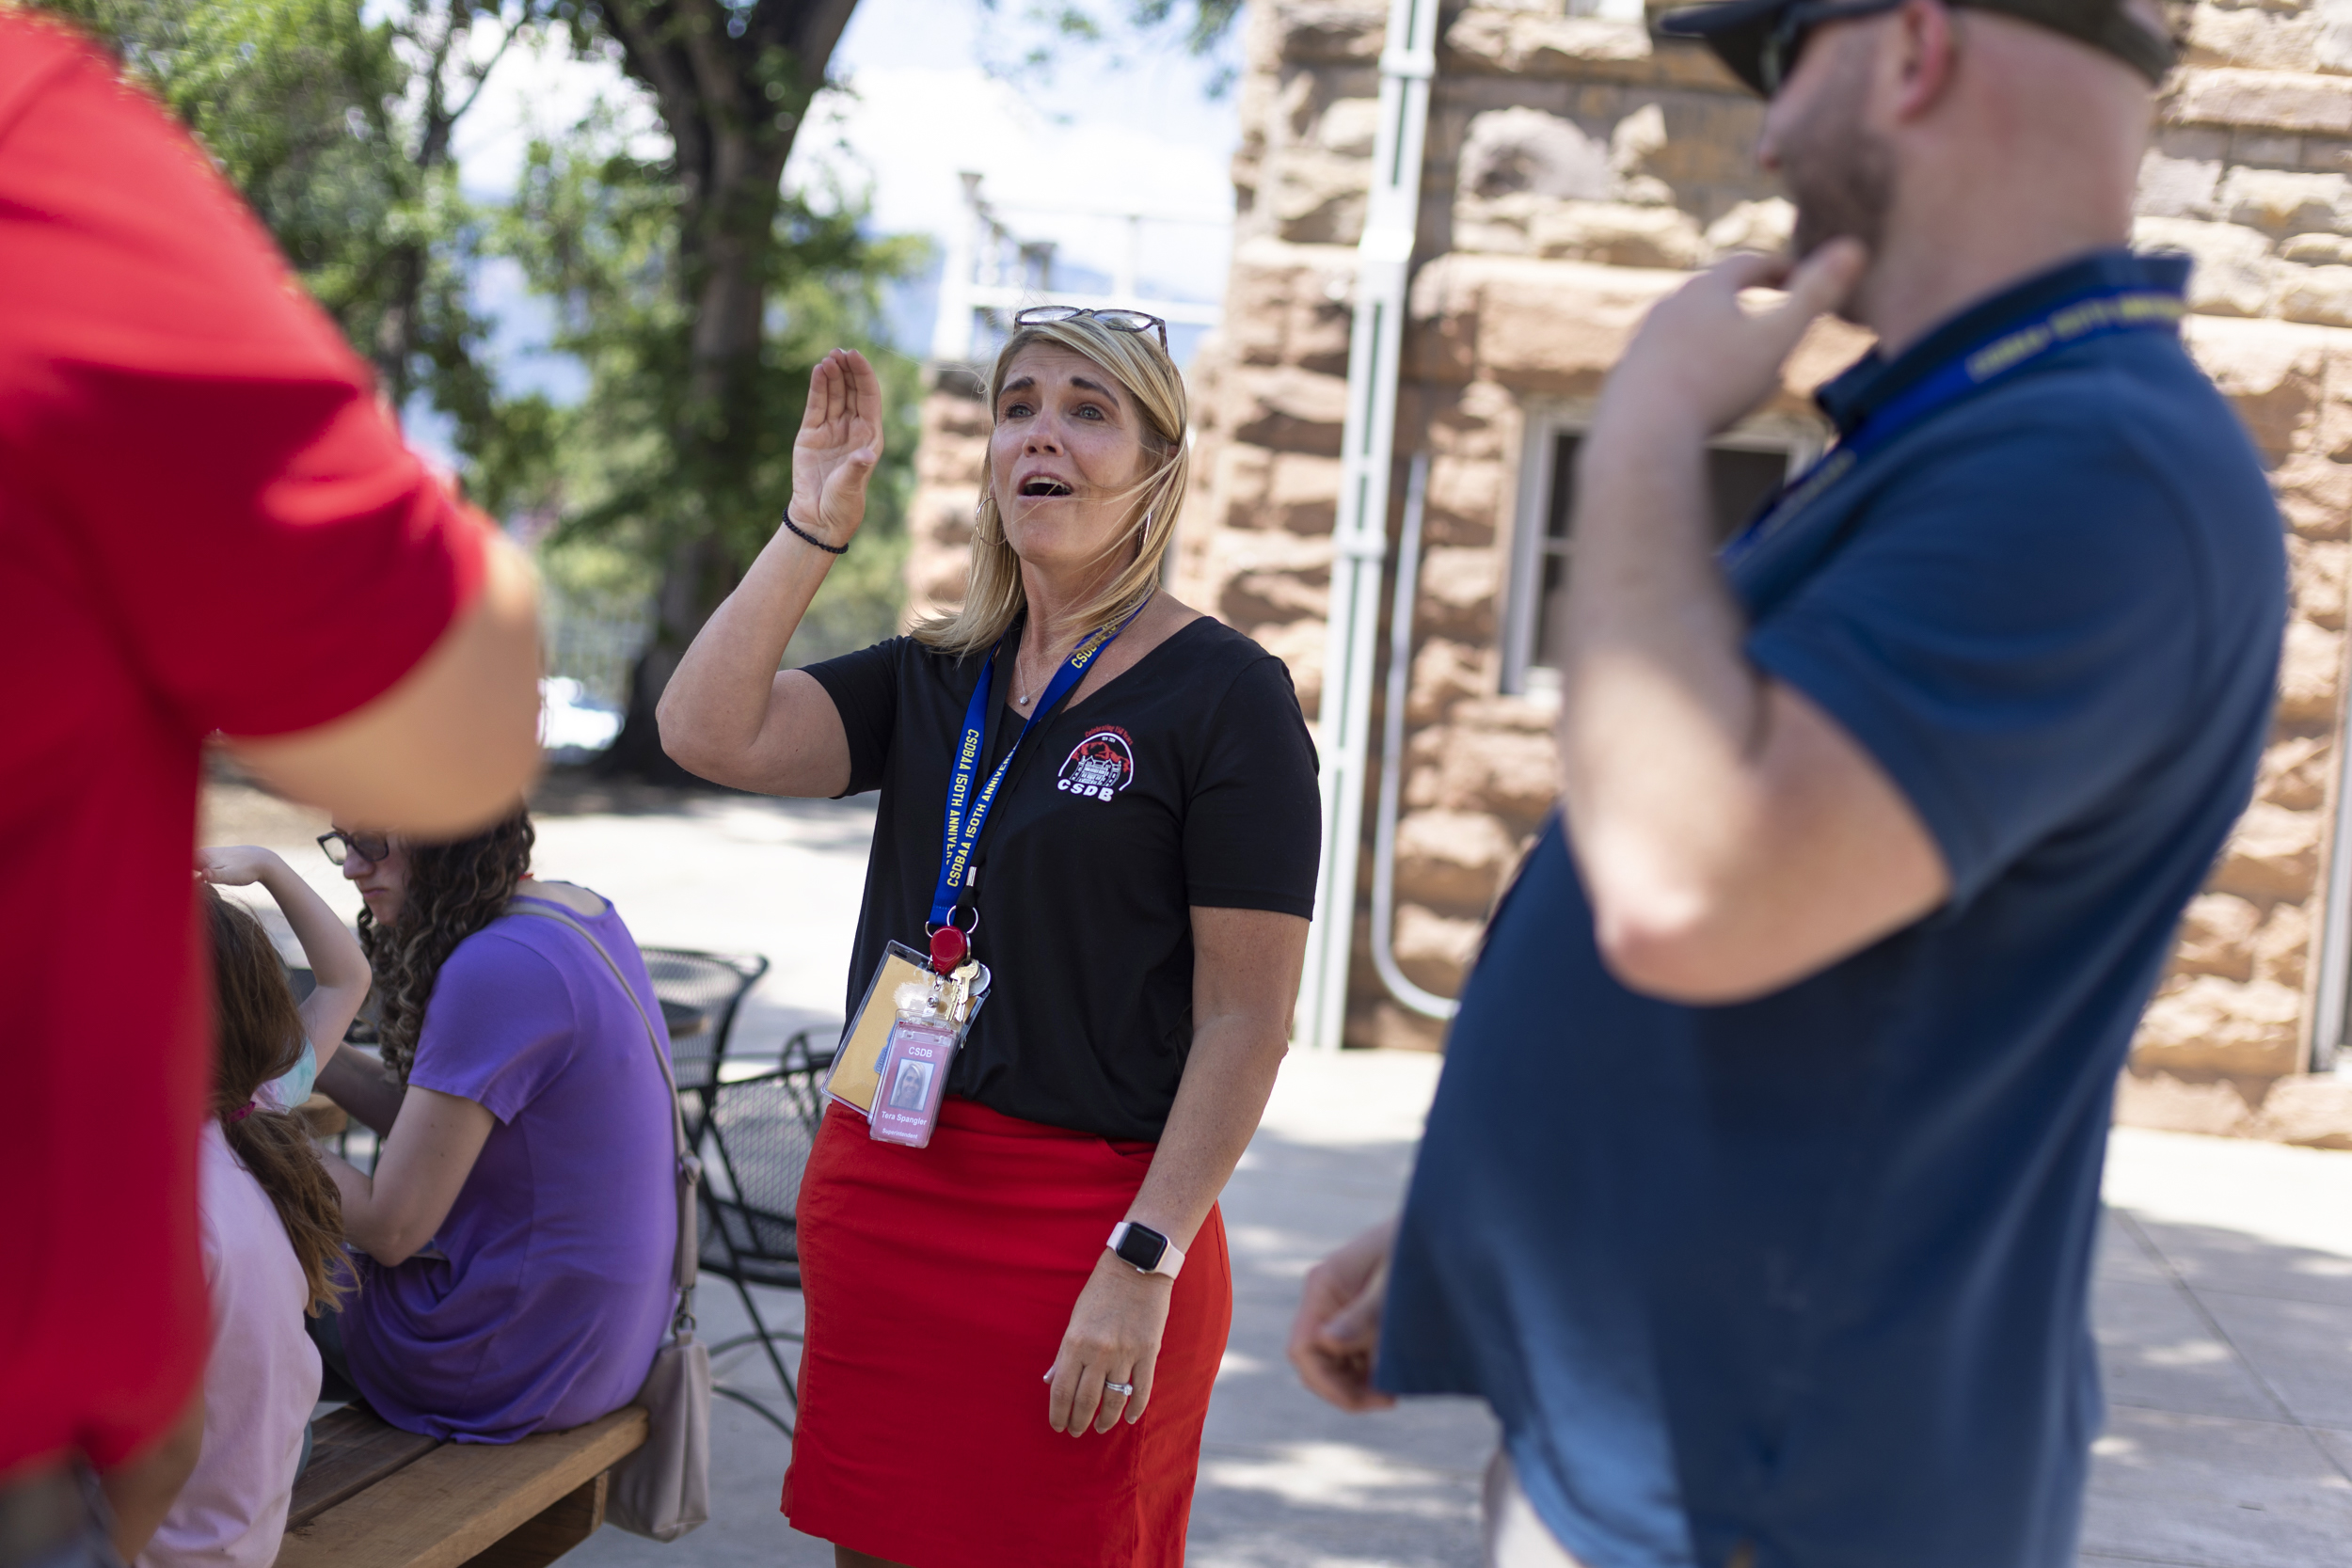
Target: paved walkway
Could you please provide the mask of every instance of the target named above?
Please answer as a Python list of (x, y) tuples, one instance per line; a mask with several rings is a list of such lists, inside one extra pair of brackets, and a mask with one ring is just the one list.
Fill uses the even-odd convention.
[[(2352, 1155), (2123, 1130), (2110, 1158), (2096, 1307), (2111, 1414), (2098, 1447), (2081, 1560), (2085, 1567), (2334, 1568), (2352, 1560)], [(1209, 1423), (1187, 1560), (1200, 1568), (1437, 1568), (1473, 1561), (1477, 1478), (1494, 1443), (1491, 1419), (1472, 1402), (1416, 1402), (1394, 1413), (1349, 1418), (1305, 1395), (1279, 1355), (1301, 1275), (1325, 1249), (1392, 1209), (1438, 1066), (1427, 1056), (1354, 1053), (1290, 1059), (1264, 1124), (1224, 1199), (1237, 1273), (1234, 1329)], [(758, 949), (776, 960), (739, 1038), (746, 1049), (772, 1048), (801, 1023), (836, 1017), (872, 813), (857, 803), (758, 801), (737, 797), (588, 796), (573, 784), (539, 816), (539, 868), (606, 892), (646, 943)], [(775, 1511), (787, 1441), (747, 1410), (721, 1400), (714, 1414), (714, 1520), (672, 1547), (606, 1530), (566, 1560), (576, 1563), (789, 1568), (831, 1563), (827, 1547), (789, 1531)], [(324, 825), (258, 798), (217, 792), (210, 804), (224, 837), (277, 845), (348, 915), (358, 908), (308, 839)], [(723, 1339), (743, 1322), (726, 1285), (709, 1281), (700, 1302), (707, 1338)], [(773, 1379), (739, 1357), (726, 1374), (753, 1391)], [(763, 1309), (794, 1322), (797, 1298), (763, 1292)]]

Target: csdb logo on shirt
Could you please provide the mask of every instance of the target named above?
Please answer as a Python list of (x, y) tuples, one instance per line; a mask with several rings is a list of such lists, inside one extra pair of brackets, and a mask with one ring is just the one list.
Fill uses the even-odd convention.
[(1106, 725), (1094, 728), (1073, 749), (1057, 773), (1057, 790), (1107, 802), (1133, 782), (1136, 768), (1130, 736), (1120, 727)]

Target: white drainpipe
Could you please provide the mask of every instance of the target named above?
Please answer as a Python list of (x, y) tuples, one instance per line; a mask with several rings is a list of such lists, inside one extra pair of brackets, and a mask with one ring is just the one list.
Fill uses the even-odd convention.
[(1429, 462), (1426, 451), (1416, 452), (1411, 462), (1391, 613), (1391, 648), (1384, 705), (1380, 780), (1375, 831), (1371, 942), (1375, 970), (1392, 998), (1414, 1012), (1441, 1022), (1453, 1019), (1458, 1003), (1420, 987), (1405, 974), (1395, 958), (1393, 935), (1395, 851), (1404, 762), (1404, 743), (1409, 691), (1413, 625)]
[(1297, 1041), (1311, 1049), (1337, 1049), (1343, 1039), (1361, 829), (1375, 646), (1391, 470), (1395, 404), (1410, 260), (1415, 241), (1438, 0), (1391, 0), (1381, 70), (1380, 107), (1365, 225), (1359, 245), (1343, 450), (1342, 484), (1334, 528), (1330, 599), (1317, 737), (1322, 768), (1322, 865), (1296, 1018)]

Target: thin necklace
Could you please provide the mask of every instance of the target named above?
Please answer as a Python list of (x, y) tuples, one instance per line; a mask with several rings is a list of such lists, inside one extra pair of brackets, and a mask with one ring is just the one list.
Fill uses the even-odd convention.
[[(1022, 694), (1016, 693), (1016, 704), (1025, 708), (1030, 703), (1035, 693)], [(1020, 651), (1017, 647), (1014, 674), (1017, 687), (1023, 683), (1019, 666)]]

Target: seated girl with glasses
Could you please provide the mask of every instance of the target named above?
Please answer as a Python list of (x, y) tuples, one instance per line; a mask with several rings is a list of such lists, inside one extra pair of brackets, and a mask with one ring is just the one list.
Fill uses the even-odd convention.
[[(305, 1319), (341, 1295), (342, 1225), (337, 1193), (294, 1109), (308, 1094), (315, 1055), (331, 1056), (370, 989), (367, 960), (351, 934), (279, 857), (264, 848), (232, 847), (202, 850), (198, 872), (212, 955), (217, 1045), (210, 1106), (198, 1147), (200, 1238), (213, 1326), (203, 1386), (204, 1427), (196, 1466), (138, 1560), (142, 1568), (265, 1568), (278, 1555), (294, 1481), (307, 1453), (308, 1423), (321, 1386), (321, 1360), (305, 1332)], [(269, 936), (253, 913), (219, 895), (217, 887), (257, 884), (272, 895), (302, 946), (317, 984), (298, 1005)]]
[[(381, 1058), (348, 1051), (325, 1066), (319, 1087), (385, 1139), (371, 1174), (330, 1157), (360, 1290), (341, 1313), (323, 1316), (313, 1329), (327, 1365), (390, 1424), (445, 1440), (501, 1443), (596, 1419), (636, 1398), (671, 1319), (677, 1216), (668, 1090), (646, 1031), (661, 1027), (659, 1003), (633, 939), (610, 902), (584, 889), (529, 876), (533, 829), (521, 809), (470, 838), (437, 846), (338, 828), (321, 842), (363, 897), (359, 934), (373, 966), (380, 1006)], [(522, 911), (534, 904), (561, 911), (591, 931), (628, 979), (628, 992), (580, 932)]]

